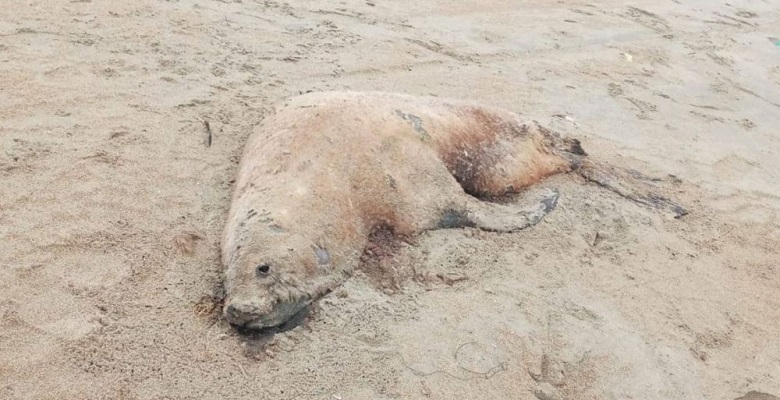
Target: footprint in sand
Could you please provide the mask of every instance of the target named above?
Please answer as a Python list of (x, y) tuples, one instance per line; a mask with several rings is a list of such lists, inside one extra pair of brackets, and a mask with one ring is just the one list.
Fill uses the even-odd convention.
[(724, 180), (739, 180), (754, 170), (758, 167), (756, 163), (739, 156), (734, 153), (715, 162), (713, 166), (713, 170), (717, 177)]

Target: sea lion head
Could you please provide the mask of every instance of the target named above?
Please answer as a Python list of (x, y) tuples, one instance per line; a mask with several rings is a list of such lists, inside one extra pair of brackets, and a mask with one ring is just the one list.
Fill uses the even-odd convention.
[(225, 301), (224, 314), (229, 323), (240, 328), (254, 330), (276, 327), (283, 324), (302, 312), (310, 303), (328, 292), (339, 274), (332, 270), (331, 256), (326, 247), (300, 234), (276, 233), (271, 235), (252, 235), (251, 239), (236, 248), (232, 255), (226, 259), (225, 284)]

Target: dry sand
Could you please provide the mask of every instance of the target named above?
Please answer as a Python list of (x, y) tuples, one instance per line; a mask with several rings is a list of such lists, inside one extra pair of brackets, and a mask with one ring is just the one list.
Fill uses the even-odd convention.
[[(371, 0), (278, 2), (253, 0), (3, 1), (0, 10), (0, 399), (162, 398), (381, 399), (517, 398), (522, 399), (735, 399), (752, 390), (780, 395), (780, 140), (780, 44), (780, 4), (777, 0), (609, 1), (405, 1)], [(672, 220), (568, 175), (541, 184), (562, 190), (560, 206), (543, 224), (522, 233), (500, 235), (468, 230), (434, 231), (395, 251), (395, 257), (354, 278), (316, 307), (303, 325), (270, 338), (243, 338), (213, 314), (211, 297), (221, 278), (218, 248), (236, 166), (245, 139), (274, 102), (305, 90), (342, 89), (382, 90), (465, 98), (520, 111), (566, 134), (576, 135), (594, 157), (662, 178), (656, 185), (692, 209), (690, 216)], [(194, 244), (192, 254), (177, 250), (176, 241)], [(208, 121), (212, 132), (210, 147), (203, 121)]]

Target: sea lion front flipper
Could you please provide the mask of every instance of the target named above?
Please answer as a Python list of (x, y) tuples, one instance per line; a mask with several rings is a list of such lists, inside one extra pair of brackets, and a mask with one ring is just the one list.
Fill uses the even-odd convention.
[(577, 171), (583, 178), (598, 185), (616, 193), (625, 198), (656, 210), (670, 212), (675, 218), (679, 218), (689, 213), (686, 209), (673, 201), (654, 192), (650, 189), (644, 189), (637, 186), (651, 186), (646, 184), (639, 184), (639, 181), (654, 182), (661, 179), (647, 177), (636, 171), (623, 169), (603, 164), (591, 165), (584, 166)]
[(475, 199), (470, 199), (463, 217), (467, 225), (473, 226), (486, 231), (505, 232), (512, 232), (521, 230), (536, 225), (548, 214), (555, 209), (560, 194), (555, 190), (548, 189), (543, 199), (539, 202), (529, 207), (522, 208), (515, 206), (486, 202)]

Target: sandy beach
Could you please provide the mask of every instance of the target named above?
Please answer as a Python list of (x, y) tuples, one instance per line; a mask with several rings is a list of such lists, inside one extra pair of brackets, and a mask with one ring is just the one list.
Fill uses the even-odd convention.
[[(4, 1), (0, 11), (0, 399), (539, 399), (738, 399), (752, 391), (780, 397), (780, 4), (777, 0), (687, 1), (513, 1), (266, 0)], [(683, 204), (691, 213), (677, 220), (637, 204), (572, 175), (558, 175), (539, 184), (561, 191), (559, 207), (534, 228), (508, 235), (468, 228), (428, 232), (397, 249), (378, 269), (362, 270), (315, 306), (301, 326), (269, 337), (242, 336), (221, 318), (218, 301), (222, 269), (219, 246), (243, 144), (277, 102), (306, 91), (376, 90), (465, 99), (516, 111), (580, 141), (592, 158), (643, 173), (659, 192)]]

